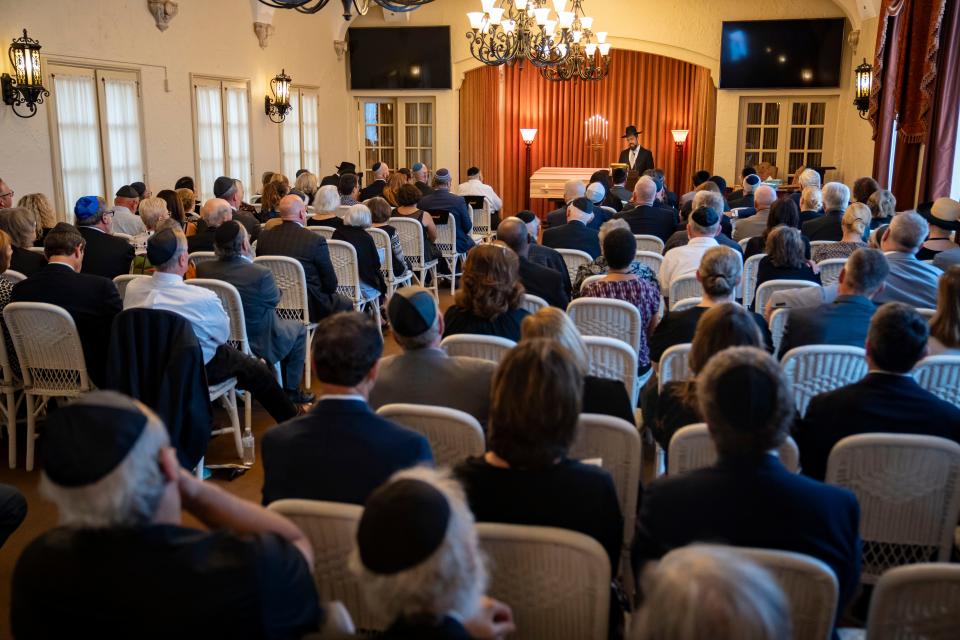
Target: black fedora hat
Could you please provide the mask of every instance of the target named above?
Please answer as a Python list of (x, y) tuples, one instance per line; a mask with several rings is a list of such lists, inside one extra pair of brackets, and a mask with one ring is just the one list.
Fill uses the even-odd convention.
[(355, 174), (357, 173), (355, 163), (345, 161), (336, 167), (340, 174), (350, 173)]
[(629, 125), (626, 129), (626, 131), (622, 138), (626, 138), (631, 136), (638, 137), (641, 132), (638, 131), (635, 125)]

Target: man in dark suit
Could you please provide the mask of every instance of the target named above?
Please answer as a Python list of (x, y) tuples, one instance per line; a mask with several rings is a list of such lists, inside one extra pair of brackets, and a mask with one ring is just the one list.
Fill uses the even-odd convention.
[(831, 241), (839, 241), (843, 238), (842, 221), (843, 215), (849, 203), (850, 195), (850, 190), (844, 183), (832, 182), (825, 185), (822, 192), (824, 215), (804, 223), (802, 227), (802, 234), (812, 241), (820, 240)]
[(412, 174), (415, 185), (424, 197), (434, 193), (434, 188), (427, 184), (427, 180), (429, 175), (429, 168), (423, 163), (417, 162), (412, 167)]
[(625, 209), (614, 217), (626, 220), (635, 235), (643, 234), (655, 236), (666, 242), (677, 228), (677, 218), (672, 210), (658, 207), (654, 204), (658, 189), (656, 182), (648, 176), (642, 176), (635, 185), (632, 206)]
[(801, 346), (823, 344), (862, 347), (865, 343), (871, 320), (877, 308), (872, 298), (883, 290), (885, 280), (890, 270), (883, 252), (875, 249), (862, 248), (855, 251), (848, 259), (839, 276), (838, 295), (832, 302), (812, 307), (792, 309), (789, 313), (789, 320), (781, 343), (780, 358), (791, 349)]
[(270, 269), (250, 262), (252, 251), (246, 229), (237, 221), (228, 221), (217, 228), (215, 236), (217, 260), (205, 261), (197, 265), (197, 277), (222, 280), (234, 286), (239, 292), (243, 308), (246, 331), (252, 353), (270, 364), (280, 363), (283, 376), (283, 388), (294, 404), (307, 404), (314, 400), (313, 395), (299, 390), (304, 368), (306, 345), (306, 326), (294, 320), (279, 318), (275, 310), (282, 297)]
[(732, 208), (754, 208), (754, 191), (761, 183), (760, 177), (755, 174), (750, 174), (744, 178), (740, 197), (731, 199), (728, 204)]
[(912, 307), (896, 301), (881, 306), (872, 319), (866, 343), (866, 349), (869, 372), (861, 381), (816, 396), (811, 400), (804, 418), (797, 426), (795, 438), (800, 446), (802, 473), (814, 478), (825, 478), (829, 454), (836, 443), (847, 436), (865, 433), (897, 433), (938, 436), (960, 443), (960, 409), (922, 388), (909, 373), (927, 353), (928, 324)]
[(532, 211), (520, 211), (517, 215), (525, 224), (528, 234), (528, 257), (531, 262), (554, 270), (561, 274), (564, 288), (568, 295), (572, 292), (572, 287), (568, 271), (561, 254), (555, 249), (538, 244), (540, 220)]
[(452, 176), (446, 168), (440, 168), (433, 177), (433, 192), (422, 197), (419, 204), (420, 209), (427, 212), (447, 212), (455, 219), (456, 231), (456, 247), (458, 252), (466, 253), (475, 244), (470, 234), (473, 225), (466, 202), (462, 196), (451, 193)]
[(796, 409), (785, 375), (771, 356), (753, 347), (733, 347), (713, 356), (697, 378), (700, 407), (719, 455), (717, 464), (655, 481), (644, 490), (634, 556), (640, 562), (657, 559), (672, 549), (700, 541), (791, 551), (810, 555), (830, 565), (839, 583), (838, 618), (859, 586), (861, 554), (859, 534), (859, 507), (855, 496), (849, 490), (820, 483), (788, 471), (771, 452), (785, 441)]
[(594, 229), (590, 229), (587, 225), (592, 218), (592, 204), (585, 198), (577, 198), (567, 207), (567, 224), (545, 230), (543, 234), (543, 245), (556, 249), (573, 249), (586, 252), (594, 259), (600, 255), (599, 232)]
[(519, 269), (519, 277), (527, 293), (540, 297), (552, 306), (565, 310), (569, 302), (569, 294), (564, 288), (564, 283), (559, 273), (549, 268), (538, 265), (529, 260), (529, 247), (527, 229), (522, 220), (516, 217), (509, 217), (500, 223), (497, 232), (497, 238), (518, 255), (520, 264)]
[(85, 242), (84, 258), (82, 262), (82, 273), (104, 277), (112, 280), (116, 276), (130, 272), (130, 265), (134, 257), (134, 247), (125, 239), (111, 236), (113, 212), (103, 206), (95, 196), (84, 196), (77, 201), (74, 211), (78, 229)]
[(355, 163), (345, 161), (336, 167), (337, 171), (336, 173), (326, 176), (321, 181), (320, 186), (332, 185), (333, 186), (338, 186), (340, 177), (345, 174), (357, 174)]
[(564, 204), (559, 208), (552, 211), (548, 212), (545, 218), (545, 229), (554, 228), (563, 225), (567, 223), (567, 209), (574, 200), (585, 197), (585, 191), (586, 187), (582, 180), (576, 179), (572, 179), (567, 181), (564, 185)]
[(639, 145), (638, 140), (639, 133), (635, 125), (629, 125), (626, 129), (625, 135), (621, 137), (625, 139), (628, 146), (621, 151), (618, 162), (629, 166), (629, 171), (635, 171), (638, 175), (642, 175), (645, 171), (656, 168), (651, 151)]
[(308, 414), (291, 420), (268, 431), (261, 441), (264, 470), (263, 503), (268, 504), (278, 499), (293, 498), (364, 504), (370, 493), (397, 471), (433, 461), (429, 442), (421, 435), (394, 424), (376, 415), (366, 403), (377, 376), (383, 344), (378, 328), (370, 319), (357, 312), (334, 314), (320, 323), (313, 346), (313, 360), (321, 390), (320, 400)]
[(375, 180), (369, 185), (361, 190), (359, 200), (363, 202), (374, 197), (381, 197), (385, 188), (391, 171), (385, 162), (375, 162), (371, 169)]
[[(56, 305), (66, 310), (74, 320), (82, 346), (85, 362), (91, 381), (98, 387), (104, 386), (107, 356), (111, 329), (114, 317), (122, 310), (122, 302), (116, 287), (110, 279), (96, 275), (82, 273), (81, 269), (85, 259), (85, 242), (83, 236), (72, 226), (65, 223), (60, 223), (46, 235), (44, 248), (48, 263), (44, 268), (15, 286), (11, 298), (11, 302), (38, 302)], [(88, 196), (96, 202), (96, 197)]]
[(313, 323), (335, 312), (352, 309), (352, 304), (346, 299), (336, 293), (338, 283), (325, 238), (321, 235), (305, 229), (306, 211), (304, 202), (296, 195), (287, 195), (279, 202), (279, 213), (283, 221), (280, 225), (264, 231), (258, 243), (257, 256), (277, 255), (290, 257), (298, 260), (304, 268), (307, 287), (310, 318)]
[(219, 198), (213, 198), (204, 202), (200, 210), (201, 224), (199, 224), (197, 232), (192, 236), (188, 237), (188, 253), (203, 251), (215, 251), (215, 234), (218, 227), (226, 222), (232, 220), (232, 209), (227, 201)]
[(258, 239), (261, 227), (260, 222), (254, 215), (241, 209), (243, 196), (242, 183), (238, 180), (226, 176), (222, 176), (217, 178), (214, 184), (214, 196), (226, 201), (231, 208), (232, 219), (244, 225), (253, 242)]

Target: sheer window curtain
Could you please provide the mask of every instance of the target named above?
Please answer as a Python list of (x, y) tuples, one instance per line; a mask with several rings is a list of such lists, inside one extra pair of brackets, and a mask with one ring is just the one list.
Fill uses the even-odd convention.
[(199, 162), (199, 180), (196, 185), (201, 201), (213, 197), (212, 189), (216, 178), (222, 174), (224, 165), (223, 129), (220, 87), (215, 86), (196, 85), (197, 116), (197, 139)]
[(103, 195), (102, 170), (95, 81), (93, 76), (56, 74), (54, 78), (59, 134), (60, 156), (65, 211), (67, 220), (73, 222), (72, 207), (80, 197), (87, 195)]
[(295, 90), (290, 92), (290, 102), (291, 108), (281, 126), (282, 138), (282, 171), (292, 182), (300, 166), (301, 162), (301, 145), (300, 141), (301, 131), (299, 92)]
[(110, 194), (114, 194), (122, 186), (144, 179), (141, 145), (138, 100), (137, 82), (133, 80), (124, 80), (105, 78), (104, 83), (110, 171)]
[(301, 103), (301, 120), (303, 147), (302, 157), (303, 167), (320, 176), (319, 128), (318, 119), (319, 100), (317, 95), (302, 94)]
[[(227, 147), (228, 152), (227, 175), (242, 182), (249, 193), (251, 177), (250, 172), (250, 138), (248, 105), (246, 89), (227, 87), (225, 91), (227, 108), (226, 113)], [(212, 180), (209, 188), (212, 189)]]

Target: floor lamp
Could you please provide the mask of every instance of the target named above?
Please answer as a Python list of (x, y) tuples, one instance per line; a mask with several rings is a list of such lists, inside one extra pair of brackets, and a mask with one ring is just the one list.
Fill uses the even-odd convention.
[(688, 130), (677, 129), (679, 130), (672, 130), (672, 134), (676, 147), (676, 171), (674, 185), (675, 190), (683, 182), (676, 182), (683, 179), (681, 177), (682, 165), (682, 157), (683, 147), (690, 131)]
[(530, 210), (531, 207), (530, 196), (531, 183), (530, 185), (532, 159), (531, 158), (531, 147), (535, 139), (537, 132), (537, 128), (520, 128), (520, 135), (526, 147), (525, 157), (526, 163), (526, 184), (525, 209)]

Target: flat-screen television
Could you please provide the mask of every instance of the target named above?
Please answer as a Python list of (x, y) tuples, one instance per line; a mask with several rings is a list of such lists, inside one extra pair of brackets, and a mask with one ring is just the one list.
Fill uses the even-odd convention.
[(840, 78), (844, 25), (844, 18), (827, 19), (751, 21), (723, 21), (722, 36), (720, 78), (720, 89), (803, 88), (838, 87)]
[(377, 89), (409, 90), (432, 89), (452, 89), (450, 30), (448, 26), (433, 27), (387, 28), (350, 28), (348, 33), (349, 45), (350, 84), (352, 90)]

